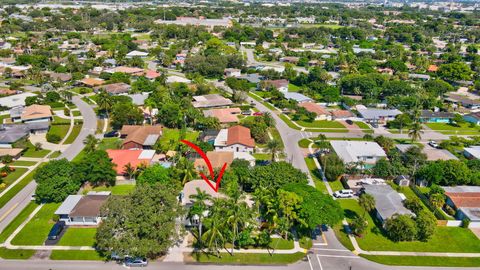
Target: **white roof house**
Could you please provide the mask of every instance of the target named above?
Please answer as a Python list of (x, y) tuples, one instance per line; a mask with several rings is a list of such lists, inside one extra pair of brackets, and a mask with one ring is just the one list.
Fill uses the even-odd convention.
[(126, 53), (126, 58), (130, 58), (137, 57), (143, 58), (148, 56), (148, 53), (146, 52), (138, 51), (134, 50), (136, 51), (132, 51), (127, 54)]
[(353, 163), (361, 161), (367, 164), (375, 164), (379, 159), (388, 157), (385, 152), (376, 142), (362, 141), (335, 141), (329, 141), (334, 150), (339, 157), (345, 163)]
[(59, 215), (68, 215), (78, 203), (83, 196), (84, 195), (69, 195), (65, 200), (55, 212), (54, 214)]
[(36, 96), (36, 94), (27, 92), (19, 94), (4, 97), (0, 98), (0, 105), (6, 107), (11, 108), (19, 106), (25, 106), (25, 100), (27, 97), (31, 97)]
[(415, 216), (411, 211), (404, 207), (403, 203), (405, 196), (397, 192), (389, 185), (364, 185), (365, 193), (372, 195), (375, 199), (375, 204), (376, 216), (381, 222), (385, 222), (389, 218), (390, 218), (396, 214), (403, 215), (405, 214)]
[(191, 83), (191, 80), (190, 80), (186, 78), (174, 75), (172, 76), (168, 76), (166, 80), (166, 83)]

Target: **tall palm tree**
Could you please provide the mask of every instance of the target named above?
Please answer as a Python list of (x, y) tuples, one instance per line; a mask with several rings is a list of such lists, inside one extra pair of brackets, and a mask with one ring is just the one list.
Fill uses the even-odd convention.
[(408, 134), (412, 141), (412, 142), (417, 141), (421, 139), (421, 134), (423, 134), (423, 132), (422, 127), (420, 122), (416, 121), (417, 122), (414, 122), (410, 130), (409, 129), (409, 134)]
[(220, 253), (219, 251), (219, 247), (223, 247), (225, 243), (225, 237), (223, 233), (223, 230), (225, 226), (225, 218), (224, 214), (222, 210), (226, 208), (224, 204), (221, 199), (212, 199), (213, 204), (210, 208), (210, 214), (206, 220), (205, 220), (208, 230), (201, 236), (202, 242), (206, 243), (206, 247), (207, 247), (209, 251), (214, 251), (218, 257)]
[(275, 120), (272, 116), (271, 112), (264, 112), (262, 117), (264, 121), (267, 126), (271, 127), (275, 125)]
[(83, 142), (85, 145), (85, 151), (88, 153), (90, 153), (96, 150), (97, 145), (99, 142), (99, 141), (94, 135), (90, 134), (85, 138)]
[(231, 231), (231, 238), (232, 236), (231, 243), (232, 241), (231, 255), (233, 255), (235, 245), (235, 241), (236, 241), (239, 234), (239, 231), (243, 228), (249, 223), (253, 221), (252, 212), (248, 205), (244, 201), (239, 203), (232, 200), (228, 203), (230, 206), (228, 209), (227, 215), (226, 222), (229, 226), (226, 227)]
[(430, 202), (435, 208), (434, 214), (435, 213), (437, 212), (439, 208), (443, 207), (443, 206), (445, 203), (445, 198), (443, 194), (437, 193), (435, 194), (431, 194), (429, 200)]
[(102, 89), (97, 96), (97, 103), (100, 108), (100, 109), (105, 110), (108, 119), (108, 114), (114, 103), (111, 96), (104, 90)]
[(269, 151), (271, 154), (271, 161), (273, 162), (275, 160), (275, 156), (277, 152), (281, 149), (281, 145), (279, 141), (277, 139), (273, 139), (268, 142), (266, 147)]
[(185, 158), (181, 158), (178, 167), (180, 171), (181, 181), (182, 179), (182, 185), (184, 185), (188, 182), (194, 179), (196, 175), (196, 171), (193, 163), (189, 161), (189, 160)]
[(204, 191), (202, 191), (198, 188), (196, 189), (197, 193), (190, 196), (190, 198), (194, 201), (192, 206), (189, 211), (188, 216), (191, 220), (194, 216), (198, 216), (198, 236), (197, 238), (199, 242), (199, 246), (202, 247), (202, 234), (204, 213), (207, 209), (207, 201), (211, 201), (212, 197)]
[(130, 162), (124, 166), (124, 170), (126, 175), (128, 175), (130, 181), (131, 180), (132, 180), (136, 172), (136, 169)]
[(359, 197), (358, 203), (359, 201), (359, 205), (364, 209), (364, 211), (363, 218), (367, 212), (371, 212), (374, 208), (375, 210), (375, 199), (372, 195), (364, 193)]

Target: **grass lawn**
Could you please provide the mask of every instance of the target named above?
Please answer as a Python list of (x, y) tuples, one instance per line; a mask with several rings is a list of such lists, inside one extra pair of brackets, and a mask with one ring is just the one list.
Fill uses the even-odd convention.
[(191, 255), (196, 261), (202, 263), (235, 264), (247, 265), (250, 264), (288, 264), (293, 263), (301, 259), (305, 256), (306, 253), (298, 252), (293, 254), (273, 254), (272, 256), (269, 254), (236, 253), (232, 256), (228, 253), (221, 253), (221, 257), (217, 257), (212, 255), (208, 255), (203, 253), (196, 253)]
[(329, 184), (332, 189), (333, 192), (344, 189), (343, 185), (340, 180), (335, 180), (337, 181), (329, 181)]
[(301, 27), (309, 28), (314, 27), (323, 27), (333, 29), (338, 29), (343, 27), (342, 25), (332, 24), (301, 24)]
[[(162, 137), (160, 139), (160, 144), (162, 145), (162, 149), (176, 149), (179, 143), (180, 139), (180, 130), (176, 129), (164, 128)], [(199, 132), (195, 131), (188, 131), (187, 129), (185, 136), (185, 140), (187, 140), (193, 142), (196, 140), (199, 135)]]
[[(64, 144), (69, 144), (73, 143), (75, 139), (76, 139), (82, 128), (82, 124), (77, 124), (75, 125), (74, 125), (71, 132), (65, 141)], [(68, 132), (68, 129), (67, 130)]]
[(56, 151), (52, 153), (49, 157), (51, 158), (55, 158), (59, 157), (62, 153), (60, 151)]
[(342, 129), (346, 129), (344, 125), (337, 121), (320, 120), (316, 120), (312, 122), (308, 122), (303, 120), (300, 120), (296, 122), (298, 123), (298, 124), (305, 127), (316, 128), (323, 128)]
[(51, 261), (52, 260), (94, 260), (99, 261), (106, 260), (106, 258), (102, 257), (97, 251), (93, 250), (81, 250), (83, 251), (77, 250), (53, 250), (50, 256)]
[(283, 141), (281, 137), (281, 136), (276, 128), (272, 127), (273, 128), (269, 128), (269, 130), (268, 130), (272, 136), (273, 138), (274, 139), (280, 142), (281, 146), (281, 149), (285, 148), (284, 147)]
[[(366, 218), (368, 222), (368, 227), (363, 237), (356, 237), (361, 248), (368, 251), (402, 251), (425, 252), (480, 252), (480, 240), (468, 229), (457, 227), (437, 227), (434, 235), (426, 242), (415, 241), (411, 242), (394, 242), (388, 239), (376, 225), (373, 220), (371, 215), (367, 214)], [(363, 215), (363, 210), (355, 199), (349, 199), (338, 200), (344, 210), (347, 220), (351, 220), (358, 215)]]
[[(282, 238), (272, 238), (271, 243), (270, 241), (269, 247), (270, 249), (281, 250), (289, 250), (294, 248), (294, 244), (293, 240), (286, 240)], [(232, 246), (231, 243), (226, 243), (224, 247), (230, 250)], [(257, 247), (253, 246), (248, 246), (250, 247), (245, 247), (245, 249), (258, 249)]]
[(41, 209), (32, 219), (16, 236), (12, 241), (12, 245), (42, 245), (45, 241), (54, 223), (52, 219), (54, 217), (54, 213), (60, 205), (59, 203), (51, 203), (49, 204), (45, 204)]
[(4, 259), (28, 259), (34, 255), (35, 254), (35, 250), (23, 250), (7, 249), (3, 247), (1, 247), (0, 250), (0, 257)]
[(27, 143), (27, 147), (26, 151), (24, 151), (22, 155), (23, 157), (42, 158), (46, 156), (50, 151), (50, 150), (43, 149), (41, 150), (36, 151), (34, 146), (29, 140)]
[(298, 92), (301, 88), (299, 86), (289, 83), (288, 87), (288, 91), (291, 92)]
[(3, 124), (5, 119), (6, 119), (10, 118), (10, 114), (3, 114), (5, 115), (0, 115), (0, 124)]
[(95, 240), (96, 228), (79, 228), (71, 227), (67, 229), (67, 230), (60, 240), (57, 245), (62, 246), (94, 246), (95, 242)]
[(253, 158), (254, 156), (256, 160), (271, 160), (271, 155), (267, 153), (257, 153), (253, 154)]
[(308, 168), (310, 172), (310, 174), (315, 183), (315, 188), (325, 194), (329, 194), (328, 193), (325, 183), (321, 180), (321, 176), (319, 171), (316, 166), (314, 160), (311, 158), (305, 158), (305, 161)]
[(70, 127), (70, 125), (65, 125), (61, 124), (63, 125), (51, 125), (51, 126), (47, 134), (48, 137), (48, 134), (55, 134), (59, 136), (60, 137), (60, 141), (65, 137)]
[(81, 116), (81, 112), (79, 111), (72, 111), (72, 114), (74, 117)]
[(439, 266), (448, 267), (480, 267), (480, 258), (473, 258), (451, 257), (444, 257), (422, 256), (388, 256), (366, 255), (360, 255), (360, 256), (372, 261), (382, 264), (388, 265), (409, 266), (434, 266), (441, 267)]
[(458, 126), (455, 126), (448, 123), (426, 123), (425, 125), (433, 130), (436, 130), (443, 134), (449, 134), (470, 135), (479, 135), (480, 133), (479, 128), (478, 126), (472, 127), (471, 128), (469, 123), (463, 123)]
[(91, 190), (99, 192), (100, 191), (111, 191), (112, 195), (128, 195), (131, 191), (135, 189), (135, 185), (115, 185), (117, 186), (109, 187), (103, 186), (92, 188), (94, 189), (86, 189), (84, 190), (84, 194)]
[(97, 148), (100, 150), (115, 149), (119, 149), (121, 145), (122, 141), (120, 138), (103, 138), (100, 142)]
[(0, 236), (0, 243), (2, 243), (6, 241), (6, 240), (21, 223), (24, 222), (27, 218), (34, 210), (38, 205), (33, 202), (30, 202), (7, 226), (1, 233)]
[(14, 172), (10, 172), (6, 177), (2, 178), (3, 183), (6, 183), (7, 185), (7, 186), (14, 182), (15, 181), (21, 176), (29, 169), (26, 168), (15, 168), (15, 170)]
[(365, 133), (373, 133), (373, 130), (368, 126), (369, 125), (361, 121), (355, 121), (354, 123)]
[(17, 160), (9, 164), (11, 166), (32, 166), (36, 164), (38, 162), (30, 161)]
[(35, 170), (34, 170), (27, 175), (7, 192), (2, 196), (0, 198), (0, 208), (2, 207), (10, 200), (21, 190), (28, 184), (33, 180), (33, 175), (35, 174)]
[(293, 129), (300, 130), (300, 128), (293, 123), (287, 116), (283, 114), (279, 114), (278, 116), (291, 128)]
[(61, 117), (55, 115), (53, 118), (53, 120), (52, 124), (63, 125), (63, 124), (68, 125), (69, 125), (71, 121), (70, 120), (70, 119), (61, 118)]
[(306, 236), (302, 237), (299, 241), (299, 243), (300, 247), (308, 250), (308, 249), (312, 248), (313, 245), (312, 240), (310, 237), (307, 237)]

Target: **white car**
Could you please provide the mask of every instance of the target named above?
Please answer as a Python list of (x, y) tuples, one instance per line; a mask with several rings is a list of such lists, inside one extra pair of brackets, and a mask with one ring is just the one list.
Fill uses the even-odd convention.
[(435, 148), (439, 148), (440, 147), (438, 143), (437, 142), (432, 140), (433, 141), (429, 141), (428, 143), (431, 147)]
[(350, 198), (354, 196), (354, 194), (353, 190), (349, 189), (345, 189), (347, 190), (342, 190), (334, 192), (333, 195), (334, 197), (339, 198)]

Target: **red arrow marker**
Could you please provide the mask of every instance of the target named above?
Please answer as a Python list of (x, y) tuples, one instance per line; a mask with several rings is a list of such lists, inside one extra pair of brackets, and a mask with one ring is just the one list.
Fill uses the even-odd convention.
[(181, 142), (187, 145), (196, 151), (202, 158), (205, 162), (210, 173), (210, 178), (211, 176), (212, 181), (216, 183), (215, 187), (201, 171), (200, 175), (204, 181), (206, 181), (209, 186), (217, 193), (225, 170), (227, 166), (227, 163), (224, 163), (223, 167), (221, 169), (217, 178), (217, 180), (215, 180), (215, 174), (212, 166), (210, 161), (207, 156), (202, 150), (201, 148), (191, 142), (190, 142), (186, 140), (181, 140)]

